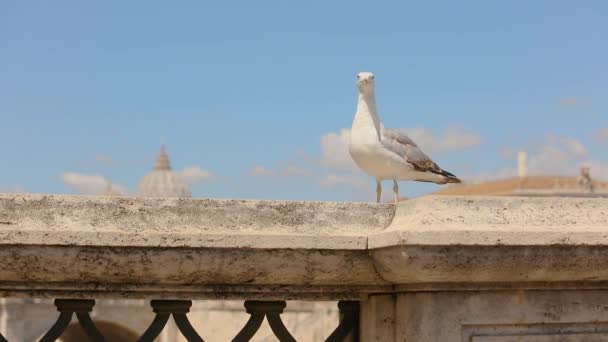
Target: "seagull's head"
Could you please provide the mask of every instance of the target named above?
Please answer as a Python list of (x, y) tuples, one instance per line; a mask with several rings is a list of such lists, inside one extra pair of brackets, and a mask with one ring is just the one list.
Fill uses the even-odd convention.
[(370, 72), (359, 72), (357, 75), (357, 80), (359, 91), (362, 93), (366, 93), (373, 92), (375, 83), (374, 78), (374, 74)]

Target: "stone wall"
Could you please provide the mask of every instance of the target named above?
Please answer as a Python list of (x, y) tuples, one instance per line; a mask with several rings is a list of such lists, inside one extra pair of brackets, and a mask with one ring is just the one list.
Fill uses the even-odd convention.
[[(49, 298), (148, 299), (295, 300), (361, 300), (360, 337), (364, 341), (606, 341), (608, 317), (608, 200), (576, 198), (460, 197), (427, 197), (406, 201), (397, 206), (380, 204), (179, 199), (149, 199), (29, 195), (0, 195), (0, 278), (0, 296), (11, 298)], [(225, 317), (205, 324), (229, 326)], [(205, 315), (194, 310), (189, 317)], [(327, 310), (321, 304), (313, 310)]]

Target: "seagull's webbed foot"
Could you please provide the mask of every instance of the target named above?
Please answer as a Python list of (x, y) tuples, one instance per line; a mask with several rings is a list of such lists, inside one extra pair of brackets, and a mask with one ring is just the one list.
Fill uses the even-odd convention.
[(399, 200), (399, 187), (397, 181), (398, 180), (392, 180), (394, 181), (394, 185), (393, 188), (394, 194), (395, 204), (398, 204)]

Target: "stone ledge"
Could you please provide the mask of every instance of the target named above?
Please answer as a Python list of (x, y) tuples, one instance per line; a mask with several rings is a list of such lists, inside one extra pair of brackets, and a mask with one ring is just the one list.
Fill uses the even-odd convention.
[(604, 281), (608, 280), (608, 246), (412, 246), (395, 246), (371, 251), (376, 269), (382, 278), (394, 284), (467, 282), (467, 283), (490, 282), (511, 282)]
[[(277, 296), (292, 293), (293, 298), (333, 297), (348, 298), (366, 293), (412, 288), (442, 288), (457, 283), (461, 290), (480, 288), (482, 283), (507, 283), (517, 287), (533, 284), (573, 283), (583, 286), (608, 280), (604, 265), (608, 264), (608, 200), (575, 198), (459, 197), (437, 196), (409, 200), (397, 206), (356, 203), (261, 201), (194, 199), (153, 199), (73, 196), (22, 195), (0, 195), (0, 289), (0, 293), (29, 293), (37, 296), (81, 293), (85, 296), (95, 293), (90, 284), (99, 288), (98, 294), (105, 297), (172, 296), (180, 287), (192, 285), (200, 289), (183, 292), (198, 298), (212, 295), (202, 289), (216, 289), (218, 296), (245, 298), (272, 298), (272, 291), (263, 293), (250, 290), (256, 287), (284, 287), (284, 292), (276, 291)], [(337, 286), (350, 289), (338, 293), (327, 290)], [(53, 284), (72, 284), (70, 289)], [(131, 286), (141, 286), (141, 291), (135, 291)], [(239, 285), (245, 293), (238, 294)]]
[(446, 246), (455, 245), (476, 245), (480, 246), (523, 245), (533, 246), (548, 245), (608, 245), (608, 200), (604, 199), (572, 198), (494, 197), (429, 196), (404, 202), (398, 206), (394, 219), (384, 232), (370, 234), (368, 248), (373, 249), (395, 246), (412, 245)]
[(224, 285), (253, 284), (276, 285), (374, 285), (387, 283), (375, 271), (372, 259), (365, 251), (301, 249), (196, 248), (134, 247), (8, 245), (0, 247), (0, 281), (20, 282), (60, 282), (110, 284), (126, 283)]
[(0, 244), (9, 245), (72, 246), (110, 247), (187, 248), (220, 248), (243, 249), (306, 249), (329, 250), (365, 250), (367, 246), (367, 237), (363, 235), (334, 235), (288, 234), (266, 233), (203, 233), (198, 234), (177, 232), (171, 233), (163, 233), (155, 231), (143, 234), (139, 233), (134, 234), (121, 231), (85, 231), (69, 230), (39, 231), (31, 230), (5, 229), (0, 231)]
[(21, 230), (49, 231), (108, 232), (123, 232), (129, 234), (232, 234), (236, 233), (263, 234), (300, 234), (325, 236), (348, 235), (366, 235), (375, 231), (381, 231), (391, 222), (395, 206), (386, 204), (326, 202), (194, 199), (113, 197), (49, 195), (26, 195), (0, 194), (0, 227)]

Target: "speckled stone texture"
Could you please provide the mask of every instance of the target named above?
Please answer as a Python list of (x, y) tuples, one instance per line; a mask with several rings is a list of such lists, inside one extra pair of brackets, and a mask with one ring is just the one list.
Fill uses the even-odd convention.
[(608, 279), (608, 199), (487, 197), (425, 197), (406, 201), (397, 206), (361, 203), (305, 202), (195, 199), (170, 199), (0, 194), (0, 292), (7, 295), (129, 298), (145, 296), (191, 298), (360, 298), (369, 294), (427, 289), (499, 288), (569, 286), (597, 287)]
[(394, 213), (393, 206), (362, 203), (336, 203), (187, 199), (150, 199), (103, 197), (29, 195), (0, 195), (0, 283), (0, 292), (8, 295), (131, 298), (153, 295), (160, 298), (331, 298), (359, 298), (361, 292), (387, 291), (387, 284), (374, 269), (373, 260), (366, 251), (368, 234), (383, 230), (390, 222)]
[(326, 300), (361, 299), (360, 337), (362, 341), (497, 342), (532, 341), (606, 341), (608, 337), (608, 199), (487, 197), (426, 197), (406, 201), (398, 206), (361, 203), (335, 203), (191, 199), (156, 199), (0, 194), (0, 297), (191, 299)]

